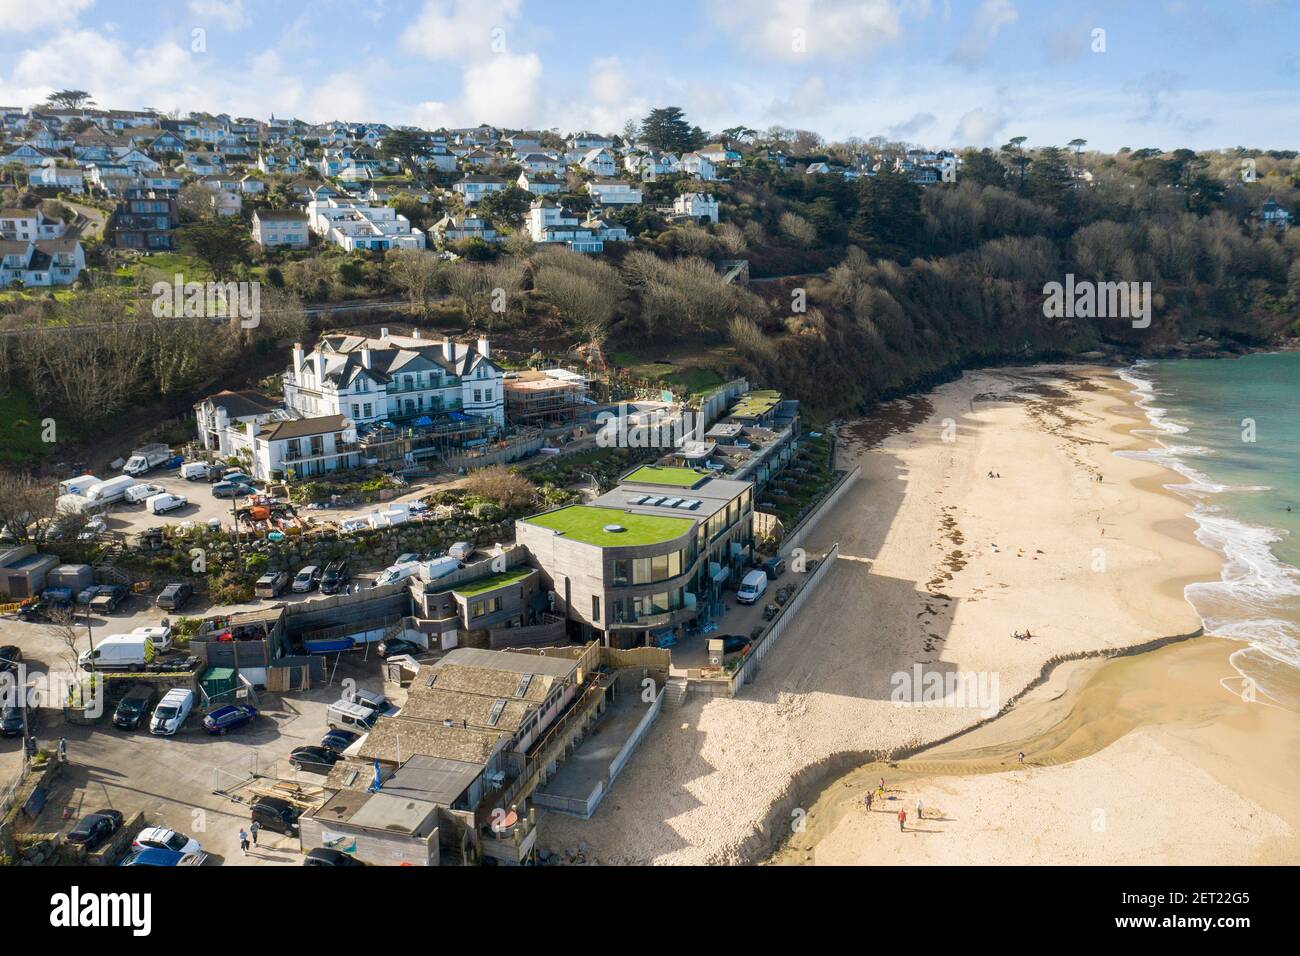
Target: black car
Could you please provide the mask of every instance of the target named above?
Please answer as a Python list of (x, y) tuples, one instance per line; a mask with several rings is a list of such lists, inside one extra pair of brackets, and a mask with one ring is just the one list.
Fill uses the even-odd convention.
[(380, 643), (377, 648), (379, 656), (385, 658), (401, 654), (414, 655), (424, 650), (420, 645), (406, 639), (394, 638)]
[(12, 645), (0, 646), (0, 674), (10, 671), (16, 672), (18, 665), (22, 662), (23, 658), (22, 650), (18, 646)]
[(340, 754), (362, 736), (356, 732), (338, 729), (325, 733), (319, 745), (324, 748)]
[(121, 812), (114, 810), (102, 810), (84, 817), (65, 837), (66, 842), (83, 846), (88, 850), (92, 850), (115, 832), (122, 824), (124, 819)]
[(5, 737), (19, 736), (23, 734), (24, 726), (24, 709), (26, 709), (26, 724), (29, 734), (33, 731), (38, 721), (40, 710), (36, 708), (26, 708), (16, 705), (4, 706), (0, 716), (0, 732)]
[(193, 594), (193, 587), (188, 582), (180, 582), (167, 585), (155, 600), (158, 608), (175, 611), (179, 611), (189, 600)]
[(126, 730), (136, 730), (147, 716), (157, 698), (156, 688), (147, 684), (138, 684), (131, 688), (119, 703), (113, 714), (112, 721), (115, 727)]
[(334, 849), (324, 848), (315, 848), (308, 852), (303, 862), (303, 866), (365, 866), (363, 862), (348, 854)]
[(752, 643), (751, 639), (740, 635), (723, 635), (721, 639), (723, 640), (723, 649), (724, 655), (739, 653), (747, 650)]
[(258, 823), (261, 828), (293, 837), (298, 835), (299, 827), (298, 820), (301, 810), (284, 799), (267, 796), (258, 796), (250, 807), (250, 820)]
[(294, 749), (290, 754), (289, 761), (292, 767), (316, 773), (327, 774), (335, 763), (342, 758), (339, 754), (323, 746), (305, 746)]
[(129, 595), (128, 589), (123, 585), (100, 585), (90, 602), (90, 609), (102, 613), (110, 613), (116, 610), (119, 606)]
[(350, 580), (350, 571), (346, 561), (338, 561), (327, 565), (320, 579), (319, 589), (322, 594), (330, 595), (338, 593), (344, 589)]

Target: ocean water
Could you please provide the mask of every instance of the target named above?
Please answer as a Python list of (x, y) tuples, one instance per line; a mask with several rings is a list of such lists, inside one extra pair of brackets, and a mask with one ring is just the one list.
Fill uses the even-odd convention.
[(1143, 362), (1119, 374), (1135, 388), (1152, 427), (1143, 434), (1156, 442), (1151, 451), (1120, 453), (1159, 462), (1184, 477), (1167, 486), (1190, 500), (1198, 540), (1223, 556), (1222, 579), (1189, 585), (1185, 594), (1203, 620), (1206, 632), (1241, 641), (1245, 647), (1231, 659), (1242, 677), (1251, 679), (1263, 698), (1294, 707), (1300, 682), (1300, 352), (1258, 354), (1232, 359)]

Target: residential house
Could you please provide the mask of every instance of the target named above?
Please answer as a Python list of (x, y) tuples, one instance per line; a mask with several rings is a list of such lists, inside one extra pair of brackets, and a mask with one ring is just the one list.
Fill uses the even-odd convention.
[(597, 234), (595, 228), (581, 223), (577, 217), (570, 214), (561, 206), (544, 198), (539, 198), (530, 205), (527, 222), (528, 233), (535, 243), (562, 243), (568, 245), (574, 252), (597, 253), (603, 251), (603, 241)]
[(245, 436), (260, 431), (262, 426), (278, 418), (283, 419), (290, 417), (276, 400), (253, 391), (233, 391), (225, 390), (195, 404), (198, 439), (203, 448), (227, 459), (237, 453), (229, 434), (232, 428)]
[(705, 182), (715, 181), (717, 177), (717, 167), (709, 158), (698, 152), (690, 152), (682, 155), (680, 165), (681, 171), (689, 174), (695, 178)]
[(48, 217), (38, 208), (27, 209), (11, 208), (0, 209), (0, 238), (9, 241), (36, 241), (57, 238), (64, 234), (66, 227), (61, 219)]
[(311, 230), (326, 240), (348, 251), (363, 250), (381, 251), (394, 248), (423, 249), (426, 244), (425, 236), (419, 229), (412, 226), (409, 220), (390, 207), (369, 205), (360, 200), (348, 199), (338, 196), (319, 196), (306, 205)]
[(466, 206), (475, 205), (490, 193), (501, 191), (508, 188), (508, 183), (499, 177), (483, 175), (473, 175), (465, 177), (453, 185), (452, 189), (459, 195)]
[(714, 223), (719, 222), (719, 204), (712, 194), (685, 193), (677, 196), (673, 204), (673, 213), (676, 218), (690, 219), (698, 222), (704, 220)]
[(600, 178), (611, 178), (617, 174), (617, 161), (611, 150), (607, 148), (593, 148), (586, 153), (579, 162), (580, 166)]
[(84, 252), (77, 235), (73, 233), (59, 238), (36, 240), (11, 240), (0, 238), (0, 289), (18, 283), (25, 287), (71, 285), (85, 268)]
[(217, 154), (209, 152), (188, 150), (183, 155), (181, 168), (199, 176), (219, 175), (223, 173), (225, 164), (222, 158)]
[(594, 149), (610, 149), (615, 145), (612, 137), (586, 132), (582, 132), (571, 135), (566, 142), (570, 150), (581, 150), (584, 155)]
[(60, 164), (51, 159), (46, 161), (38, 171), (32, 173), (31, 180), (33, 184), (76, 195), (84, 194), (84, 172), (76, 166)]
[(298, 479), (358, 467), (363, 452), (357, 442), (357, 433), (354, 423), (344, 415), (326, 415), (318, 417), (268, 421), (252, 434), (251, 455), (252, 477), (262, 480), (272, 480), (279, 477)]
[(533, 152), (523, 155), (518, 161), (526, 172), (554, 175), (562, 175), (566, 166), (562, 160), (548, 154), (537, 152)]
[(105, 232), (106, 237), (113, 247), (135, 249), (142, 251), (171, 251), (174, 247), (174, 230), (180, 221), (177, 202), (174, 197), (138, 188), (126, 188), (122, 199), (109, 219)]
[(19, 163), (27, 167), (32, 168), (41, 166), (47, 159), (54, 158), (51, 153), (30, 143), (20, 143), (0, 155), (0, 166), (12, 163)]
[(1262, 205), (1259, 214), (1259, 220), (1262, 226), (1283, 231), (1289, 228), (1292, 218), (1291, 212), (1281, 205), (1274, 197), (1269, 196)]
[(483, 218), (474, 216), (458, 216), (446, 215), (429, 230), (439, 242), (443, 244), (469, 239), (480, 239), (486, 242), (497, 242), (500, 238), (496, 230)]
[(479, 339), (476, 346), (426, 339), (419, 336), (390, 336), (385, 328), (379, 338), (342, 334), (326, 334), (310, 354), (295, 344), (292, 365), (283, 377), (285, 404), (292, 411), (302, 416), (345, 415), (359, 425), (384, 421), (454, 414), (474, 416), (504, 425), (503, 370), (491, 360), (488, 339)]
[(559, 192), (564, 188), (564, 182), (561, 177), (538, 173), (531, 173), (527, 170), (523, 170), (515, 183), (518, 187), (527, 191), (536, 196), (543, 196)]
[(283, 209), (259, 210), (254, 212), (252, 222), (252, 239), (264, 248), (289, 248), (298, 249), (307, 248), (310, 243), (308, 220), (306, 213), (297, 210)]
[(663, 175), (677, 174), (681, 167), (681, 160), (674, 154), (652, 150), (648, 152), (636, 151), (628, 154), (624, 159), (624, 168), (645, 181), (652, 181)]
[(633, 205), (642, 203), (642, 190), (622, 180), (599, 178), (587, 184), (586, 191), (591, 196), (593, 203), (604, 206), (625, 205)]

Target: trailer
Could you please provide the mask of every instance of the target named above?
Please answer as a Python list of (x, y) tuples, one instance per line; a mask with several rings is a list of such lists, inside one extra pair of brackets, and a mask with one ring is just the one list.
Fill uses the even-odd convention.
[(98, 483), (87, 490), (86, 497), (89, 501), (104, 505), (114, 503), (123, 499), (128, 488), (132, 487), (137, 483), (135, 479), (127, 474)]

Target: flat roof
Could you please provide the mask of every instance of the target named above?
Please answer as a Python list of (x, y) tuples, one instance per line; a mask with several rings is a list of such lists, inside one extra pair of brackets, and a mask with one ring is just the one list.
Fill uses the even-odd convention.
[(470, 581), (452, 587), (452, 592), (464, 596), (474, 596), (514, 584), (526, 579), (537, 571), (528, 567), (520, 567), (484, 578)]
[(744, 395), (733, 405), (728, 414), (739, 417), (760, 417), (776, 408), (781, 402), (781, 394), (774, 390), (755, 390)]
[[(617, 547), (656, 544), (682, 536), (693, 528), (694, 520), (684, 517), (680, 518), (638, 513), (614, 508), (583, 505), (574, 505), (522, 519), (524, 523), (550, 529), (574, 540), (600, 547)], [(605, 530), (614, 525), (624, 530), (618, 531)]]
[(450, 665), (456, 665), (521, 674), (541, 674), (563, 679), (573, 673), (579, 663), (574, 658), (488, 649), (461, 647), (449, 651), (433, 665), (435, 669)]
[(481, 765), (452, 759), (422, 755), (417, 755), (410, 758), (383, 783), (381, 792), (394, 796), (426, 800), (438, 805), (450, 806), (458, 799), (480, 774), (483, 769)]
[(669, 466), (644, 465), (625, 476), (622, 481), (654, 485), (663, 485), (682, 488), (690, 488), (707, 479), (708, 475), (689, 468)]
[(436, 808), (432, 802), (407, 796), (389, 794), (381, 791), (370, 794), (368, 800), (354, 811), (349, 822), (354, 825), (383, 831), (417, 835)]

